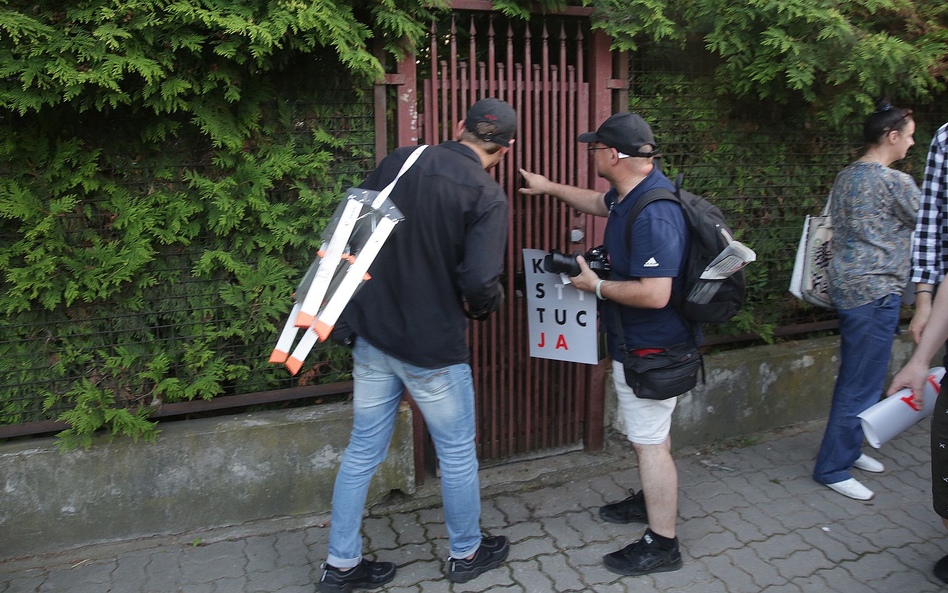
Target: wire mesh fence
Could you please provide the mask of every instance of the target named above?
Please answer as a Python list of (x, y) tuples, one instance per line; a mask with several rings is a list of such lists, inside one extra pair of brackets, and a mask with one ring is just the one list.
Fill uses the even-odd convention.
[[(716, 93), (711, 61), (699, 57), (706, 54), (699, 47), (651, 46), (635, 54), (630, 65), (630, 107), (651, 123), (663, 155), (663, 165), (670, 178), (682, 172), (686, 189), (709, 198), (723, 210), (739, 239), (751, 246), (758, 254), (757, 262), (747, 267), (748, 301), (740, 319), (725, 326), (708, 328), (713, 332), (733, 334), (787, 332), (792, 325), (806, 329), (810, 323), (835, 319), (835, 312), (803, 304), (789, 295), (788, 288), (804, 216), (820, 212), (837, 173), (860, 154), (862, 115), (835, 127), (818, 119), (807, 104), (779, 105), (764, 99), (735, 100), (723, 98)], [(948, 120), (944, 100), (921, 105), (905, 105), (915, 109), (917, 143), (906, 159), (892, 165), (909, 173), (921, 184), (927, 149), (936, 128)]]
[[(55, 419), (65, 412), (90, 403), (93, 394), (107, 394), (117, 408), (160, 403), (162, 387), (179, 386), (178, 401), (208, 396), (240, 394), (346, 380), (351, 369), (347, 351), (322, 344), (311, 354), (307, 371), (297, 378), (267, 361), (277, 333), (260, 329), (283, 320), (266, 319), (236, 287), (247, 274), (265, 276), (273, 272), (245, 246), (238, 250), (233, 237), (268, 232), (262, 228), (222, 238), (201, 221), (203, 231), (185, 241), (171, 235), (148, 252), (147, 283), (141, 299), (130, 298), (120, 290), (114, 297), (7, 314), (0, 328), (0, 426)], [(329, 176), (297, 179), (268, 188), (269, 203), (277, 205), (300, 201), (300, 185), (330, 197), (327, 210), (306, 213), (316, 219), (328, 218), (335, 204), (331, 197), (366, 175), (374, 165), (374, 113), (371, 89), (344, 76), (331, 78), (304, 75), (281, 96), (265, 129), (272, 131), (262, 142), (312, 151), (314, 134), (322, 138), (319, 147), (330, 146)], [(154, 147), (152, 152), (129, 153), (133, 126), (103, 125), (103, 119), (91, 114), (71, 124), (74, 132), (101, 149), (101, 177), (120, 186), (131, 204), (156, 190), (192, 194), (192, 200), (212, 200), (194, 180), (202, 175), (239, 181), (239, 168), (215, 162), (215, 151), (200, 134), (182, 135)], [(73, 247), (113, 242), (115, 216), (105, 199), (89, 194), (74, 210), (57, 219), (65, 243)], [(291, 271), (287, 274), (294, 283), (315, 256), (313, 241), (291, 247), (279, 255)], [(9, 222), (0, 221), (0, 240), (12, 245), (22, 234)], [(78, 281), (99, 272), (92, 266), (68, 271)], [(212, 266), (207, 256), (224, 257), (230, 252), (235, 262)], [(284, 295), (286, 314), (292, 302)], [(0, 289), (11, 285), (0, 278)]]

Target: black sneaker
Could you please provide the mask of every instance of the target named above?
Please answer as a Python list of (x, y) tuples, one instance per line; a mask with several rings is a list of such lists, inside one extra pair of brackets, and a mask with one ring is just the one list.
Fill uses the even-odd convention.
[(395, 564), (390, 562), (377, 562), (364, 559), (355, 567), (346, 571), (342, 571), (327, 564), (317, 587), (318, 591), (326, 593), (333, 592), (343, 593), (358, 589), (370, 589), (378, 587), (387, 583), (394, 579), (396, 572)]
[(648, 521), (644, 497), (644, 491), (635, 492), (634, 489), (630, 489), (631, 496), (620, 502), (609, 504), (604, 506), (599, 509), (599, 515), (601, 519), (609, 523), (624, 524), (637, 522), (638, 523), (647, 523)]
[(603, 556), (605, 566), (609, 571), (623, 575), (635, 576), (659, 572), (677, 571), (682, 565), (682, 559), (676, 539), (674, 549), (663, 551), (647, 531), (643, 538), (616, 552)]
[(933, 571), (934, 575), (942, 581), (948, 584), (948, 556), (943, 556), (935, 565)]
[(501, 565), (509, 554), (509, 539), (504, 536), (484, 536), (479, 547), (471, 559), (462, 559), (448, 558), (448, 578), (452, 581), (458, 583), (466, 582), (484, 573)]

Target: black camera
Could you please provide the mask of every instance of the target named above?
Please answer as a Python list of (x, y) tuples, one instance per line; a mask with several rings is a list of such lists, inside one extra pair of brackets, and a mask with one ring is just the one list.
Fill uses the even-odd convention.
[(607, 278), (611, 271), (611, 266), (604, 246), (600, 245), (591, 249), (585, 253), (578, 251), (569, 256), (555, 249), (545, 256), (543, 262), (543, 268), (549, 273), (562, 273), (572, 277), (578, 275), (581, 270), (576, 257), (582, 255), (590, 269), (596, 273), (600, 278)]

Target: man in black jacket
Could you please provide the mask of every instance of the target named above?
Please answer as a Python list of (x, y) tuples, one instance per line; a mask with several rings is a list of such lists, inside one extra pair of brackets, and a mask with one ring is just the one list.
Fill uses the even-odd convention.
[[(345, 320), (357, 336), (353, 349), (354, 421), (350, 442), (345, 452), (335, 483), (328, 560), (318, 590), (339, 591), (379, 586), (395, 578), (395, 565), (390, 562), (375, 562), (362, 557), (361, 521), (370, 479), (387, 453), (402, 392), (407, 387), (422, 413), (439, 457), (445, 518), (450, 544), (448, 578), (462, 583), (502, 564), (510, 550), (507, 537), (482, 535), (479, 525), (480, 505), (473, 382), (465, 336), (466, 316), (481, 318), (499, 307), (503, 296), (500, 281), (507, 231), (507, 197), (487, 171), (501, 161), (514, 141), (516, 113), (505, 101), (485, 98), (473, 105), (456, 130), (457, 140), (429, 147), (399, 180), (390, 197), (404, 216), (369, 270), (370, 278), (345, 309)], [(386, 158), (361, 186), (378, 191), (390, 183), (415, 147), (402, 147)]]

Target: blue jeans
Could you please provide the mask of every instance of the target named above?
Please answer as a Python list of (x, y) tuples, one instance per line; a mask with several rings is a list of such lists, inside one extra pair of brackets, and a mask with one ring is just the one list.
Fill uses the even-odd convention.
[(839, 374), (835, 385), (830, 415), (813, 474), (814, 480), (825, 485), (851, 479), (850, 471), (859, 456), (864, 436), (858, 415), (880, 400), (882, 393), (895, 335), (898, 325), (901, 297), (897, 294), (891, 294), (868, 304), (852, 309), (838, 311), (841, 342)]
[(328, 564), (341, 569), (357, 566), (362, 558), (361, 523), (370, 480), (387, 454), (402, 393), (407, 388), (421, 411), (434, 442), (440, 464), (443, 504), (452, 558), (463, 558), (475, 552), (481, 543), (480, 518), (481, 508), (475, 438), (475, 407), (472, 374), (469, 364), (459, 364), (437, 369), (422, 368), (404, 362), (381, 351), (359, 337), (353, 349), (354, 419), (350, 442), (344, 454), (336, 479), (333, 497)]

